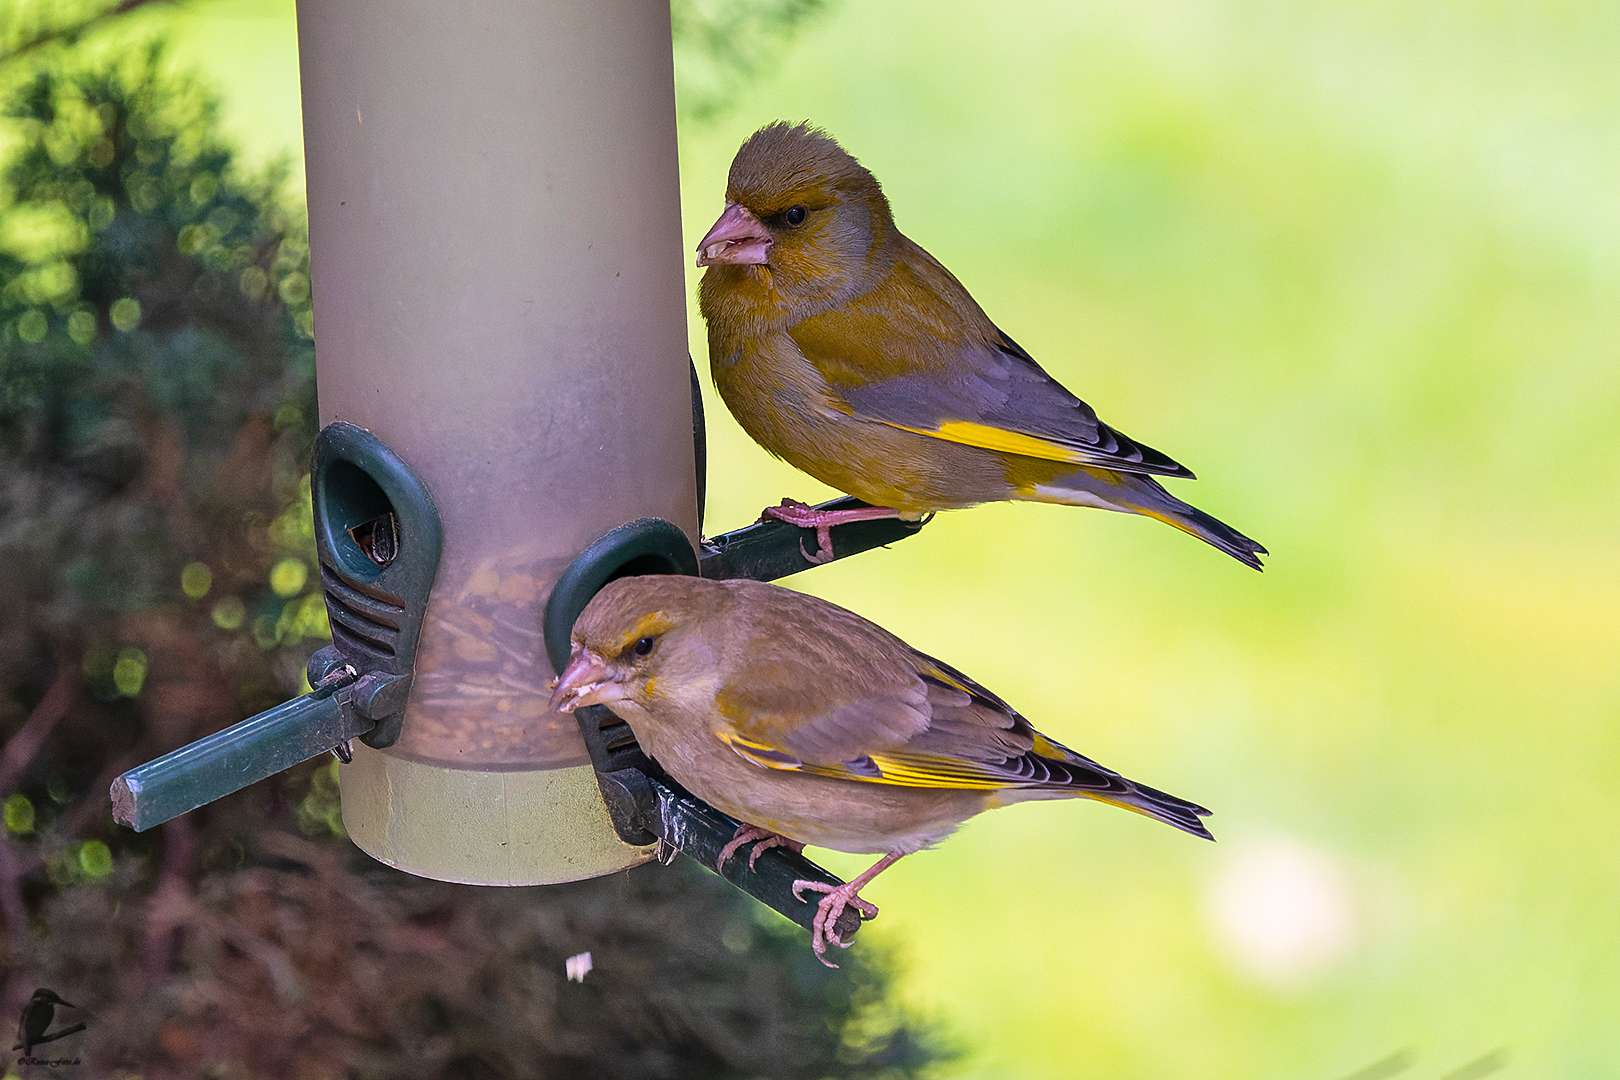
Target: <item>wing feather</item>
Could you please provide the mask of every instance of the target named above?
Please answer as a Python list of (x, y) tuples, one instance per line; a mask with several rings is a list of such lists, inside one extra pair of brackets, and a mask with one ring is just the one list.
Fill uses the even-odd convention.
[(1126, 436), (1099, 419), (1093, 409), (1047, 374), (1021, 347), (1000, 332), (997, 343), (963, 345), (960, 369), (951, 373), (914, 372), (864, 384), (838, 388), (854, 414), (907, 431), (982, 448), (1050, 460), (1135, 473), (1191, 477), (1190, 471), (1165, 455)]
[[(901, 679), (865, 673), (866, 694), (845, 698), (830, 686), (811, 696), (795, 693), (811, 669), (769, 657), (752, 658), (720, 698), (720, 711), (730, 722), (717, 734), (739, 755), (761, 767), (893, 785), (994, 790), (1007, 787), (1052, 786), (1123, 795), (1131, 788), (1116, 774), (1040, 735), (1019, 713), (958, 671), (906, 647), (910, 664)], [(805, 710), (807, 699), (825, 703), (819, 710)]]
[[(782, 591), (762, 594), (751, 615), (772, 620), (773, 633), (750, 638), (763, 646), (745, 660), (718, 695), (715, 735), (741, 757), (761, 768), (800, 772), (868, 784), (1002, 793), (1004, 798), (1087, 796), (1153, 816), (1199, 835), (1209, 835), (1198, 819), (1205, 809), (1133, 782), (1045, 736), (996, 695), (953, 668), (915, 650), (859, 616), (810, 597)], [(803, 616), (806, 602), (822, 608), (825, 618), (845, 624), (835, 629)], [(827, 672), (842, 673), (836, 684), (827, 683)]]

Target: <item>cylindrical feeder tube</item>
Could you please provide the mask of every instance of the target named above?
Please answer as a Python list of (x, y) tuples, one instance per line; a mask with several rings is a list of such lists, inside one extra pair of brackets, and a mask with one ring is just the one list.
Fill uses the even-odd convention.
[(548, 712), (540, 618), (552, 582), (580, 549), (613, 526), (645, 516), (663, 517), (698, 538), (668, 6), (639, 0), (553, 0), (531, 4), (414, 0), (299, 0), (298, 11), (321, 421), (348, 420), (378, 436), (425, 481), (444, 523), (444, 548), (419, 647), (414, 685), (399, 741), (384, 751), (358, 745), (340, 774), (344, 822), (355, 843), (382, 861), (424, 876), (480, 884), (533, 884), (597, 876), (651, 856), (615, 837), (573, 717)]

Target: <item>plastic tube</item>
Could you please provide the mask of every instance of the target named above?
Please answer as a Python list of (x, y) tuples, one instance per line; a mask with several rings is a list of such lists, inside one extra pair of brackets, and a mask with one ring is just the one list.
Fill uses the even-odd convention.
[(548, 712), (540, 618), (551, 584), (580, 548), (615, 525), (647, 515), (671, 520), (696, 541), (697, 525), (668, 5), (635, 0), (547, 0), (541, 3), (300, 0), (298, 10), (321, 423), (344, 419), (376, 434), (425, 481), (444, 523), (444, 549), (420, 644), (414, 688), (398, 744), (382, 751), (359, 746), (340, 774), (345, 824), (356, 843), (380, 860), (427, 877), (486, 884), (534, 884), (600, 875), (649, 857), (614, 836), (573, 718)]

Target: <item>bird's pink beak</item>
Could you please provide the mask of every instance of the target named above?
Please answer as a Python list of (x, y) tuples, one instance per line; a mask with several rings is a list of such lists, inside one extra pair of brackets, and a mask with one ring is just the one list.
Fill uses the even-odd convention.
[(568, 664), (558, 679), (548, 704), (549, 709), (564, 712), (572, 712), (576, 707), (595, 703), (586, 698), (610, 680), (610, 673), (602, 657), (578, 643), (574, 643)]
[(743, 265), (760, 265), (766, 263), (773, 240), (769, 231), (755, 214), (739, 204), (728, 202), (724, 211), (699, 244), (697, 266), (728, 264)]

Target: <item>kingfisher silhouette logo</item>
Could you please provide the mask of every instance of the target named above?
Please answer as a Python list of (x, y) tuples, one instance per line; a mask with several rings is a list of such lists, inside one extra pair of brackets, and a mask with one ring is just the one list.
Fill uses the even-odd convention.
[(23, 1008), (19, 1022), (17, 1044), (12, 1050), (22, 1050), (23, 1055), (18, 1064), (41, 1064), (55, 1066), (80, 1064), (77, 1058), (45, 1059), (33, 1057), (35, 1047), (84, 1031), (87, 1025), (81, 1022), (50, 1032), (58, 1005), (69, 1010), (78, 1008), (49, 989), (38, 988)]

